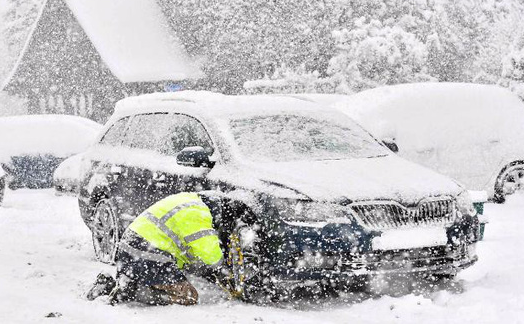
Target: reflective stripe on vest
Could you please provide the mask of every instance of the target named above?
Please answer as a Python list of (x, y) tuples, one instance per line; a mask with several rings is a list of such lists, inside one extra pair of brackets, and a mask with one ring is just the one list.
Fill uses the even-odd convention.
[(209, 209), (196, 193), (181, 193), (164, 198), (150, 207), (135, 219), (129, 228), (142, 237), (156, 248), (171, 253), (177, 260), (177, 264), (181, 269), (185, 263), (194, 261), (192, 257), (197, 257), (207, 265), (214, 265), (222, 259), (222, 252), (220, 248), (218, 237), (212, 226), (212, 216)]
[(174, 208), (162, 217), (161, 220), (164, 224), (165, 223), (173, 216), (181, 210), (190, 207), (195, 206), (199, 206), (207, 208), (207, 204), (206, 206), (203, 202), (195, 201), (194, 202), (190, 202), (182, 204)]
[(172, 240), (179, 250), (189, 258), (192, 258), (187, 254), (187, 250), (186, 246), (182, 244), (182, 243), (173, 231), (172, 231), (163, 223), (161, 219), (159, 219), (154, 215), (147, 211), (145, 211), (142, 215), (154, 224)]
[(217, 235), (216, 231), (212, 229), (205, 229), (207, 230), (202, 230), (189, 235), (184, 237), (184, 241), (188, 244), (201, 238), (208, 236)]
[(126, 252), (133, 257), (141, 259), (148, 260), (161, 263), (172, 263), (175, 261), (173, 258), (165, 256), (161, 254), (144, 251), (135, 248), (131, 246), (124, 241), (120, 241), (118, 248), (121, 250)]

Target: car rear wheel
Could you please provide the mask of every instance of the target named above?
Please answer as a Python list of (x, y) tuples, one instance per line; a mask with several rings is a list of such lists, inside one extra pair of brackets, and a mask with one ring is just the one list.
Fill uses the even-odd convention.
[(507, 196), (524, 189), (524, 163), (520, 162), (516, 162), (511, 164), (502, 171), (497, 179), (495, 187), (495, 192), (494, 201), (498, 203), (503, 203)]
[(91, 226), (93, 244), (96, 257), (101, 262), (113, 264), (115, 259), (119, 236), (118, 220), (114, 211), (114, 209), (108, 199), (102, 199), (96, 205)]

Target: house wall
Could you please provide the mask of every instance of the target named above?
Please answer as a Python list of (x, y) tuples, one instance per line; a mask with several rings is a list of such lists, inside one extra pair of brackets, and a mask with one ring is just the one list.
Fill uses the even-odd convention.
[(77, 115), (88, 117), (97, 121), (104, 121), (111, 114), (115, 102), (127, 95), (126, 86), (116, 79), (102, 61), (96, 50), (76, 20), (73, 14), (62, 0), (48, 0), (46, 4), (14, 74), (5, 89), (12, 95), (17, 95), (27, 99), (29, 113), (61, 113)]

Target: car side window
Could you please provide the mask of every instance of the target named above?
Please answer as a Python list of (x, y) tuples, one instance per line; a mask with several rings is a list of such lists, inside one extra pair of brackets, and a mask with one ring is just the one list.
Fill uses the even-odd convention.
[(172, 122), (167, 129), (166, 136), (162, 141), (162, 153), (169, 155), (175, 155), (183, 149), (187, 147), (196, 146), (200, 146), (204, 148), (207, 153), (211, 155), (214, 151), (212, 142), (204, 126), (196, 119), (186, 115), (176, 114), (172, 120)]
[(121, 146), (125, 135), (125, 131), (130, 117), (125, 117), (115, 122), (109, 129), (100, 141), (100, 144), (115, 146)]
[(124, 145), (133, 148), (153, 150), (165, 155), (174, 156), (184, 148), (190, 146), (202, 146), (210, 155), (213, 152), (212, 143), (203, 125), (196, 119), (188, 116), (179, 114), (157, 113), (136, 115), (131, 122), (127, 133), (129, 134), (123, 144)]
[(165, 113), (153, 113), (151, 114), (146, 114), (136, 115), (130, 123), (128, 134), (129, 134), (124, 142), (124, 145), (133, 148), (152, 150), (158, 151), (158, 143), (164, 135), (166, 131), (167, 125), (166, 125), (169, 121), (169, 114)]

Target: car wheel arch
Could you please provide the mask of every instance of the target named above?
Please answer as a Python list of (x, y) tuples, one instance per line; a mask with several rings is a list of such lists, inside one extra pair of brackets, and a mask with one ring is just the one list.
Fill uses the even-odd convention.
[(513, 167), (518, 165), (522, 165), (524, 168), (524, 159), (518, 159), (516, 160), (515, 160), (505, 164), (504, 166), (497, 175), (497, 176), (494, 183), (494, 194), (493, 198), (494, 202), (499, 203), (503, 203), (505, 200), (505, 196), (501, 191), (501, 187), (504, 175), (509, 170)]

